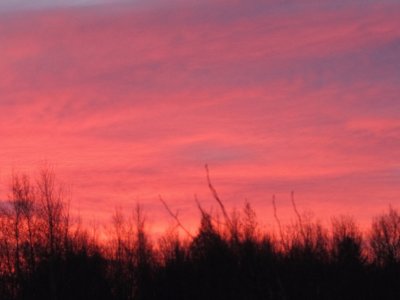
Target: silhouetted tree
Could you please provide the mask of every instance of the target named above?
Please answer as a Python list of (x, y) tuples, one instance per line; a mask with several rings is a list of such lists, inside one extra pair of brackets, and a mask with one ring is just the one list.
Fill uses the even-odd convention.
[(334, 218), (332, 221), (332, 258), (339, 266), (344, 267), (360, 267), (364, 262), (365, 264), (366, 259), (363, 253), (363, 238), (361, 233), (352, 217), (348, 217), (343, 216), (339, 218)]
[[(196, 198), (201, 217), (197, 234), (192, 234), (180, 221), (177, 215), (162, 201), (175, 223), (175, 227), (159, 239), (158, 248), (152, 241), (147, 229), (143, 210), (138, 205), (130, 216), (123, 215), (122, 210), (116, 210), (106, 241), (101, 241), (80, 222), (73, 222), (69, 215), (69, 204), (51, 169), (41, 171), (38, 181), (32, 181), (25, 175), (12, 176), (8, 200), (0, 202), (0, 300), (56, 300), (85, 299), (113, 300), (170, 299), (244, 299), (400, 299), (400, 214), (391, 207), (388, 212), (374, 219), (369, 236), (364, 236), (353, 219), (349, 217), (333, 218), (330, 232), (319, 223), (299, 213), (292, 193), (292, 204), (297, 220), (285, 231), (277, 215), (275, 199), (273, 199), (274, 215), (279, 227), (278, 239), (268, 231), (262, 231), (258, 226), (255, 212), (247, 201), (242, 211), (234, 210), (230, 215), (207, 175), (208, 185), (219, 208), (216, 214), (205, 211)], [(185, 233), (185, 239), (179, 238), (178, 229)]]
[(398, 212), (391, 207), (390, 206), (389, 212), (378, 217), (373, 221), (372, 226), (371, 232), (370, 243), (372, 250), (373, 255), (376, 263), (383, 265), (399, 264), (400, 260), (400, 216)]

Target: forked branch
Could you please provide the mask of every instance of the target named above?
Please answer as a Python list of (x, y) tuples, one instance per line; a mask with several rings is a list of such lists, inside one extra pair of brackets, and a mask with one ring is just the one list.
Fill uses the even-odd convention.
[(180, 228), (191, 238), (194, 239), (194, 237), (183, 225), (180, 221), (178, 217), (178, 211), (175, 213), (172, 212), (172, 211), (167, 204), (159, 194), (159, 199), (169, 214), (175, 221)]

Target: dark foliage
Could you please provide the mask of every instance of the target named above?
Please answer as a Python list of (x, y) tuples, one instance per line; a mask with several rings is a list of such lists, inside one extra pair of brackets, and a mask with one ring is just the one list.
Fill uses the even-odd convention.
[[(118, 210), (113, 217), (113, 228), (107, 242), (100, 242), (70, 219), (67, 202), (52, 173), (45, 170), (35, 184), (23, 176), (13, 178), (9, 201), (0, 205), (0, 300), (39, 300), (97, 299), (101, 300), (166, 299), (371, 299), (400, 299), (400, 215), (393, 208), (374, 220), (370, 231), (366, 234), (360, 231), (353, 219), (346, 217), (334, 219), (331, 230), (301, 216), (293, 202), (297, 220), (293, 227), (279, 228), (279, 238), (259, 230), (255, 214), (248, 202), (242, 211), (229, 215), (214, 188), (209, 184), (223, 216), (222, 220), (199, 207), (201, 220), (198, 232), (192, 235), (185, 229), (181, 231), (189, 234), (186, 239), (179, 238), (178, 230), (171, 230), (154, 245), (146, 232), (144, 215), (139, 206), (128, 219)], [(177, 217), (163, 202), (180, 227), (182, 226)]]

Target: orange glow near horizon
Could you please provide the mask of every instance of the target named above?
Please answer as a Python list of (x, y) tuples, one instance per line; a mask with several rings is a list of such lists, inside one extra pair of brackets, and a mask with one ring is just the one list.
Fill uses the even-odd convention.
[(119, 4), (15, 10), (0, 13), (0, 200), (7, 199), (7, 186), (12, 172), (25, 172), (32, 175), (46, 163), (53, 166), (59, 179), (69, 187), (72, 196), (71, 211), (88, 222), (109, 223), (116, 206), (130, 212), (138, 201), (143, 204), (151, 230), (161, 232), (173, 223), (157, 197), (161, 194), (173, 210), (179, 210), (183, 222), (193, 229), (199, 221), (194, 198), (195, 193), (206, 208), (217, 208), (207, 187), (204, 164), (209, 164), (213, 183), (229, 209), (242, 208), (245, 198), (253, 205), (262, 226), (274, 226), (271, 196), (276, 194), (279, 213), (286, 222), (294, 219), (289, 192), (294, 189), (299, 209), (310, 212), (326, 223), (332, 215), (351, 214), (364, 226), (391, 205), (400, 209), (400, 4), (390, 1), (356, 1), (352, 4), (333, 5), (331, 1), (301, 0), (297, 4), (274, 1), (237, 1), (171, 2), (168, 6), (162, 1), (152, 1), (150, 5)]

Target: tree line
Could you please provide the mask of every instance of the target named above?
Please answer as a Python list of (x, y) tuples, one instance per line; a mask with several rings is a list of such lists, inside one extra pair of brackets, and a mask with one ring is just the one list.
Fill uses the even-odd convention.
[(198, 230), (194, 234), (187, 230), (164, 200), (160, 199), (176, 225), (155, 242), (147, 230), (143, 211), (139, 205), (129, 217), (118, 210), (114, 213), (106, 241), (100, 241), (69, 214), (69, 202), (51, 170), (45, 169), (34, 181), (23, 175), (13, 175), (7, 200), (0, 203), (0, 299), (9, 300), (119, 299), (123, 300), (148, 299), (400, 299), (400, 213), (393, 208), (373, 219), (369, 230), (361, 231), (353, 218), (341, 216), (333, 219), (330, 229), (323, 226), (318, 222), (305, 217), (299, 213), (292, 193), (292, 204), (297, 218), (292, 226), (282, 226), (273, 199), (274, 215), (278, 229), (276, 233), (261, 230), (258, 225), (256, 213), (247, 201), (242, 210), (228, 213), (207, 173), (209, 188), (218, 207), (218, 213), (212, 213), (204, 209), (198, 200), (197, 205), (201, 216)]

